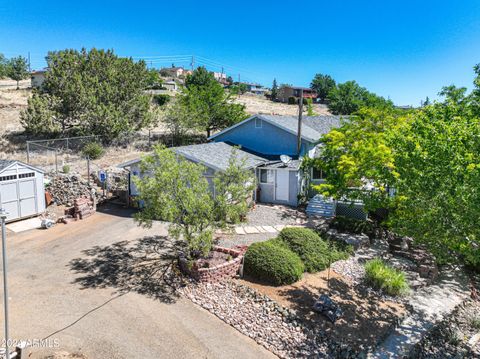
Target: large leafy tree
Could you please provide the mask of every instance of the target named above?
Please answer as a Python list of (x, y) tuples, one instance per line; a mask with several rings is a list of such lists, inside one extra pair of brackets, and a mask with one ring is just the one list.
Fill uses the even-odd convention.
[(477, 223), (480, 210), (480, 135), (480, 118), (477, 109), (477, 86), (472, 94), (465, 96), (463, 89), (448, 87), (441, 90), (447, 101), (440, 103), (435, 103), (400, 116), (393, 111), (375, 109), (361, 110), (341, 127), (324, 136), (321, 141), (324, 147), (322, 156), (312, 164), (326, 170), (327, 184), (316, 188), (325, 194), (338, 198), (345, 196), (362, 199), (370, 210), (385, 208), (390, 211), (386, 224), (402, 234), (414, 237), (417, 241), (427, 244), (440, 260), (459, 259), (480, 269), (480, 228)]
[(393, 102), (375, 94), (362, 87), (354, 81), (348, 81), (344, 83), (339, 84), (330, 91), (327, 97), (328, 105), (331, 112), (338, 115), (349, 115), (356, 112), (362, 107), (367, 107), (383, 109), (393, 109)]
[(73, 50), (67, 50), (56, 52), (50, 52), (47, 57), (48, 69), (45, 81), (40, 91), (34, 93), (29, 102), (27, 110), (21, 114), (22, 123), (27, 131), (36, 134), (40, 131), (44, 122), (45, 129), (55, 134), (62, 134), (73, 133), (98, 135), (108, 141), (116, 138), (121, 134), (138, 130), (148, 125), (152, 119), (150, 112), (150, 98), (144, 92), (149, 80), (149, 73), (143, 61), (135, 62), (129, 58), (120, 58), (111, 50), (82, 49), (81, 51)]
[(329, 75), (320, 74), (316, 74), (313, 79), (310, 86), (312, 89), (316, 91), (321, 101), (326, 101), (327, 97), (331, 90), (335, 88), (336, 84), (335, 80)]
[(26, 79), (29, 75), (28, 67), (28, 63), (27, 59), (21, 56), (10, 58), (6, 65), (6, 73), (8, 77), (17, 82), (17, 91), (19, 88), (19, 81)]
[(244, 110), (244, 106), (239, 104), (234, 103), (230, 95), (224, 90), (223, 86), (216, 81), (213, 75), (203, 67), (199, 67), (194, 71), (192, 75), (187, 76), (185, 83), (185, 87), (179, 97), (179, 104), (187, 109), (194, 118), (194, 129), (205, 131), (208, 138), (213, 131), (224, 129), (244, 119), (248, 116)]

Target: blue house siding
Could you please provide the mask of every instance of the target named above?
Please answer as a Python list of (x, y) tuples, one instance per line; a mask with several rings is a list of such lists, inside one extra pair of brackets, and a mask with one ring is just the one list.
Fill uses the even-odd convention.
[[(267, 155), (282, 155), (297, 156), (297, 136), (286, 131), (265, 121), (258, 119), (252, 119), (224, 133), (219, 135), (213, 139), (216, 142), (229, 142), (259, 153)], [(301, 156), (313, 147), (312, 143), (302, 140)]]

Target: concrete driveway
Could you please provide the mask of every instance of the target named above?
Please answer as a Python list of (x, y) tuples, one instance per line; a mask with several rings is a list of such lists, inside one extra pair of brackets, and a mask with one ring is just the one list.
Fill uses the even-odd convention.
[[(49, 337), (50, 345), (59, 344), (58, 348), (33, 348), (28, 351), (32, 353), (31, 358), (42, 358), (47, 354), (57, 352), (80, 353), (89, 358), (274, 358), (275, 356), (214, 316), (185, 299), (175, 297), (168, 292), (160, 293), (164, 288), (147, 279), (132, 280), (132, 276), (138, 275), (137, 264), (133, 266), (128, 249), (129, 245), (135, 246), (138, 240), (167, 234), (165, 226), (158, 222), (149, 230), (138, 227), (130, 217), (130, 211), (111, 208), (84, 220), (66, 225), (60, 224), (49, 230), (33, 230), (21, 233), (8, 233), (10, 326), (11, 337), (17, 340), (21, 339), (32, 340)], [(111, 245), (120, 241), (127, 241), (119, 245)]]

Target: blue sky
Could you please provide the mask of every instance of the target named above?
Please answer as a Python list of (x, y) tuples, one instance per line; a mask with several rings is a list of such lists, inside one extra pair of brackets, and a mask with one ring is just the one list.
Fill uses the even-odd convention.
[(372, 91), (391, 99), (399, 105), (417, 105), (426, 95), (434, 99), (442, 86), (454, 83), (458, 86), (472, 87), (473, 73), (472, 67), (480, 61), (480, 0), (447, 1), (248, 1), (157, 1), (22, 1), (0, 0), (0, 51), (8, 57), (30, 52), (33, 69), (44, 66), (43, 58), (48, 50), (85, 47), (112, 48), (120, 55), (139, 57), (157, 57), (151, 61), (154, 66), (170, 65), (173, 58), (178, 65), (189, 65), (189, 57), (158, 57), (162, 56), (196, 55), (198, 64), (206, 64), (213, 70), (220, 70), (222, 63), (227, 73), (237, 78), (239, 72), (242, 80), (255, 81), (270, 86), (274, 77), (281, 83), (308, 85), (316, 72), (331, 74), (337, 81), (355, 80)]

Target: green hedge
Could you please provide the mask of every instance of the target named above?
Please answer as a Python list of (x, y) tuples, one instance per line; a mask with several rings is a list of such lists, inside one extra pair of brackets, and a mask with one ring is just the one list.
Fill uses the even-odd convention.
[(383, 290), (386, 293), (390, 295), (402, 295), (408, 293), (409, 287), (404, 272), (400, 271), (385, 264), (382, 260), (377, 258), (369, 261), (365, 264), (366, 278), (367, 282), (374, 288)]
[(277, 285), (291, 284), (297, 281), (301, 278), (304, 271), (304, 265), (299, 256), (290, 250), (277, 239), (255, 243), (249, 246), (244, 258), (244, 270), (245, 274), (272, 284)]
[(298, 254), (304, 263), (306, 271), (311, 273), (320, 271), (328, 267), (330, 259), (330, 249), (328, 243), (320, 238), (320, 237), (317, 233), (310, 229), (304, 228), (284, 228), (279, 235), (279, 239), (283, 240), (293, 252)]

